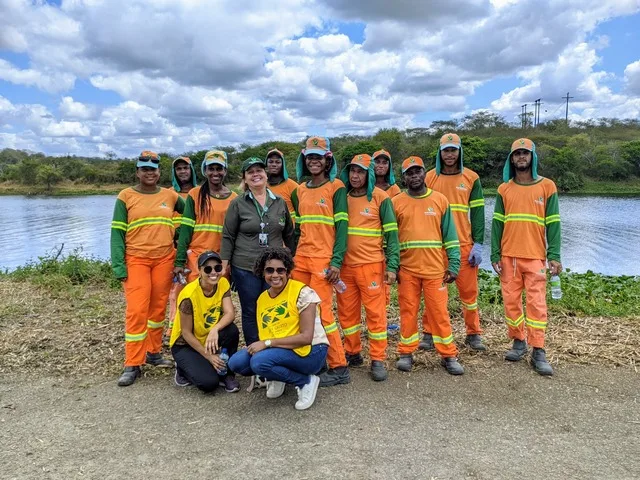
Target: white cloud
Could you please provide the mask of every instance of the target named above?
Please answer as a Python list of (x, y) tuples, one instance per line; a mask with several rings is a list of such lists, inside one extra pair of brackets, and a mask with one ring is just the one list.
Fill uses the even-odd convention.
[(640, 59), (628, 65), (625, 69), (624, 74), (626, 87), (632, 94), (640, 95)]
[(59, 111), (63, 118), (86, 120), (95, 117), (95, 107), (74, 101), (72, 97), (68, 96), (62, 97), (59, 107)]

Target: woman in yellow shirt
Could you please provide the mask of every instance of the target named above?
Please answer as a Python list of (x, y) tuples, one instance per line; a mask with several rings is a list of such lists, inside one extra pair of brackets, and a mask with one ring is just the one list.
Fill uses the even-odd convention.
[(320, 299), (314, 290), (302, 283), (290, 278), (294, 265), (290, 252), (283, 248), (267, 248), (256, 261), (254, 272), (256, 276), (262, 276), (270, 288), (261, 294), (257, 302), (257, 319), (260, 340), (252, 343), (245, 349), (239, 351), (229, 360), (229, 368), (244, 376), (258, 375), (267, 379), (267, 398), (279, 398), (284, 392), (286, 384), (294, 384), (298, 393), (298, 400), (295, 405), (296, 410), (305, 410), (314, 403), (320, 380), (317, 374), (325, 364), (329, 342), (321, 323), (318, 308)]
[(178, 312), (175, 319), (170, 340), (171, 351), (176, 363), (175, 382), (177, 386), (186, 386), (193, 384), (206, 393), (213, 392), (220, 383), (224, 384), (226, 392), (237, 392), (241, 388), (232, 371), (228, 372), (226, 363), (219, 355), (225, 350), (230, 357), (237, 351), (239, 340), (239, 331), (234, 323), (235, 313), (231, 298), (229, 281), (222, 275), (222, 262), (218, 254), (212, 251), (206, 251), (197, 258), (198, 278), (185, 286), (178, 298)]

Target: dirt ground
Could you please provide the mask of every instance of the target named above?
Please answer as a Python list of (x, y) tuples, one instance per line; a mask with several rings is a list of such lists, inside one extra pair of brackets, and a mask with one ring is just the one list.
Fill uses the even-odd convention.
[(221, 390), (214, 395), (204, 395), (194, 389), (173, 387), (170, 374), (147, 371), (148, 375), (129, 388), (118, 388), (113, 377), (0, 375), (0, 478), (15, 479), (135, 478), (172, 479), (201, 478), (344, 478), (353, 479), (386, 478), (483, 479), (532, 478), (551, 479), (588, 478), (629, 479), (640, 478), (640, 375), (632, 368), (568, 365), (557, 366), (554, 378), (539, 377), (526, 363), (506, 364), (498, 358), (490, 357), (469, 367), (463, 377), (452, 377), (435, 364), (407, 374), (392, 371), (388, 381), (377, 385), (368, 378), (366, 368), (352, 369), (352, 384), (319, 390), (315, 405), (304, 413), (294, 410), (295, 392), (289, 389), (281, 399), (267, 400), (264, 390), (228, 394)]

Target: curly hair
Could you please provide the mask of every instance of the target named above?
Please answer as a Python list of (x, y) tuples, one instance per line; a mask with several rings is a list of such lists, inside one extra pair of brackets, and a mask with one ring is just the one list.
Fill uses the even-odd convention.
[(263, 278), (264, 274), (264, 269), (268, 261), (273, 260), (278, 260), (282, 262), (287, 270), (287, 274), (290, 274), (294, 267), (294, 262), (291, 254), (288, 249), (280, 247), (268, 247), (257, 259), (254, 266), (254, 273), (258, 278)]

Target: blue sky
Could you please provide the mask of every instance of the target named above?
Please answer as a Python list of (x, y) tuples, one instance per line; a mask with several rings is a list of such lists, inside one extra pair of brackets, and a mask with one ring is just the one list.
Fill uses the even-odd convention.
[[(193, 2), (182, 0), (159, 5), (145, 0), (82, 2), (16, 0), (7, 5), (0, 21), (0, 145), (55, 153), (101, 154), (112, 151), (130, 155), (143, 146), (176, 152), (222, 144), (256, 143), (269, 139), (299, 140), (308, 134), (374, 133), (378, 128), (410, 128), (487, 109), (514, 121), (521, 105), (543, 97), (542, 120), (564, 117), (562, 94), (572, 92), (571, 117), (575, 120), (593, 117), (639, 117), (640, 109), (640, 33), (640, 14), (637, 0), (539, 0), (460, 0), (453, 3), (468, 16), (452, 19), (448, 8), (412, 8), (410, 2), (393, 5), (382, 0), (295, 0), (262, 2), (249, 14), (231, 0)], [(528, 18), (532, 26), (523, 36), (519, 18)]]

